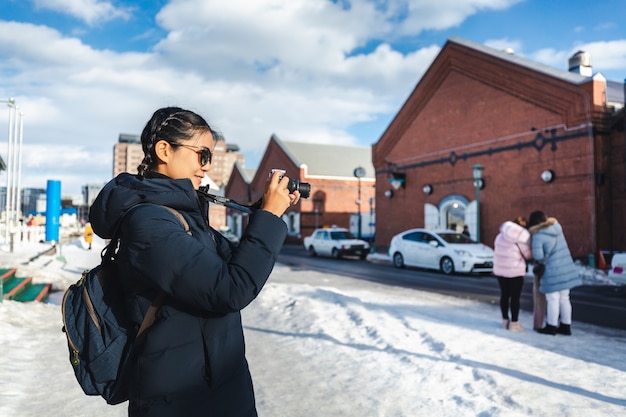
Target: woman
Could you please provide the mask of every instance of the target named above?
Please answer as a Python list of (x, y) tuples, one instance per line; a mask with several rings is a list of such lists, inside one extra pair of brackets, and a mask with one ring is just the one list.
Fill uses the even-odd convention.
[[(166, 293), (165, 303), (159, 308), (154, 324), (149, 328), (130, 371), (129, 383), (130, 387), (129, 416), (256, 416), (253, 386), (246, 359), (240, 311), (258, 295), (269, 276), (286, 236), (286, 225), (280, 217), (290, 205), (296, 204), (300, 196), (296, 190), (292, 195), (287, 189), (288, 178), (277, 173), (268, 178), (260, 208), (250, 216), (249, 224), (236, 247), (208, 225), (208, 203), (196, 193), (205, 175), (210, 169), (215, 133), (202, 117), (190, 111), (175, 107), (158, 109), (145, 126), (141, 136), (144, 158), (136, 176), (124, 172), (107, 184), (91, 207), (90, 220), (96, 233), (103, 238), (109, 238), (124, 213), (118, 257), (129, 316), (138, 328), (146, 311), (157, 294)], [(191, 235), (187, 234), (178, 218), (164, 206), (177, 210), (189, 224)]]
[[(500, 305), (503, 321), (503, 328), (516, 332), (524, 331), (519, 322), (520, 300), (527, 268), (526, 259), (531, 259), (530, 234), (525, 227), (526, 221), (521, 216), (513, 221), (507, 221), (501, 225), (500, 232), (496, 237), (494, 244), (493, 274), (497, 277), (501, 293), (500, 300)], [(509, 308), (511, 315), (509, 320)]]
[(554, 335), (558, 334), (571, 335), (572, 308), (569, 295), (571, 288), (582, 285), (582, 281), (574, 264), (561, 226), (555, 218), (548, 218), (543, 211), (534, 211), (529, 218), (529, 230), (532, 236), (532, 252), (534, 260), (545, 264), (545, 271), (539, 282), (539, 291), (545, 295), (547, 306), (546, 323), (545, 327), (538, 329), (538, 333)]

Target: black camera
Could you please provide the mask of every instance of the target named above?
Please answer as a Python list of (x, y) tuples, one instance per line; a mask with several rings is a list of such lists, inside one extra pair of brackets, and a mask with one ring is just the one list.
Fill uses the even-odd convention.
[(310, 194), (311, 187), (310, 183), (302, 182), (296, 179), (290, 179), (287, 186), (288, 190), (292, 193), (296, 190), (300, 192), (301, 198), (309, 198)]
[[(311, 186), (310, 183), (302, 182), (296, 179), (290, 179), (288, 183), (287, 188), (291, 194), (296, 190), (300, 192), (300, 196), (305, 199), (310, 197)], [(281, 172), (281, 180), (283, 175), (284, 175), (286, 171), (281, 169), (273, 169), (270, 174), (270, 176), (276, 171)]]

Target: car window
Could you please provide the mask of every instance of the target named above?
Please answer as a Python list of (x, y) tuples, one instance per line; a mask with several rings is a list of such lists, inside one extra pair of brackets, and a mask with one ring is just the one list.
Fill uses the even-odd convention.
[(335, 231), (331, 232), (331, 238), (334, 240), (349, 239), (353, 239), (353, 236), (347, 231)]
[(418, 242), (421, 240), (421, 232), (413, 232), (403, 235), (402, 239), (405, 240), (409, 241)]
[(438, 235), (445, 241), (448, 243), (457, 244), (467, 244), (476, 243), (476, 242), (469, 238), (467, 236), (460, 233), (439, 233)]
[(421, 233), (421, 241), (428, 244), (432, 241), (438, 242), (436, 243), (439, 244), (439, 243), (435, 237), (428, 233)]

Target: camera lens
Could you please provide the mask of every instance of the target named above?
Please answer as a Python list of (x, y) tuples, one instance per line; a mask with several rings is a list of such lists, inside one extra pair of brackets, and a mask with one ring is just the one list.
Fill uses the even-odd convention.
[(309, 198), (310, 194), (311, 187), (309, 183), (303, 182), (298, 181), (300, 180), (294, 179), (290, 179), (290, 180), (287, 186), (287, 189), (292, 193), (296, 190), (300, 192), (301, 198)]

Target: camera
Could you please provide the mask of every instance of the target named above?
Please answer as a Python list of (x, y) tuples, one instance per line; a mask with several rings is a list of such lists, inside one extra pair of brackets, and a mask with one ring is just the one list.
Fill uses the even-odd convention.
[[(290, 179), (288, 183), (287, 188), (291, 194), (296, 190), (300, 192), (301, 198), (309, 198), (311, 189), (310, 183), (302, 182), (296, 179)], [(281, 173), (280, 179), (287, 171), (280, 169), (272, 169), (270, 175), (277, 171)]]

